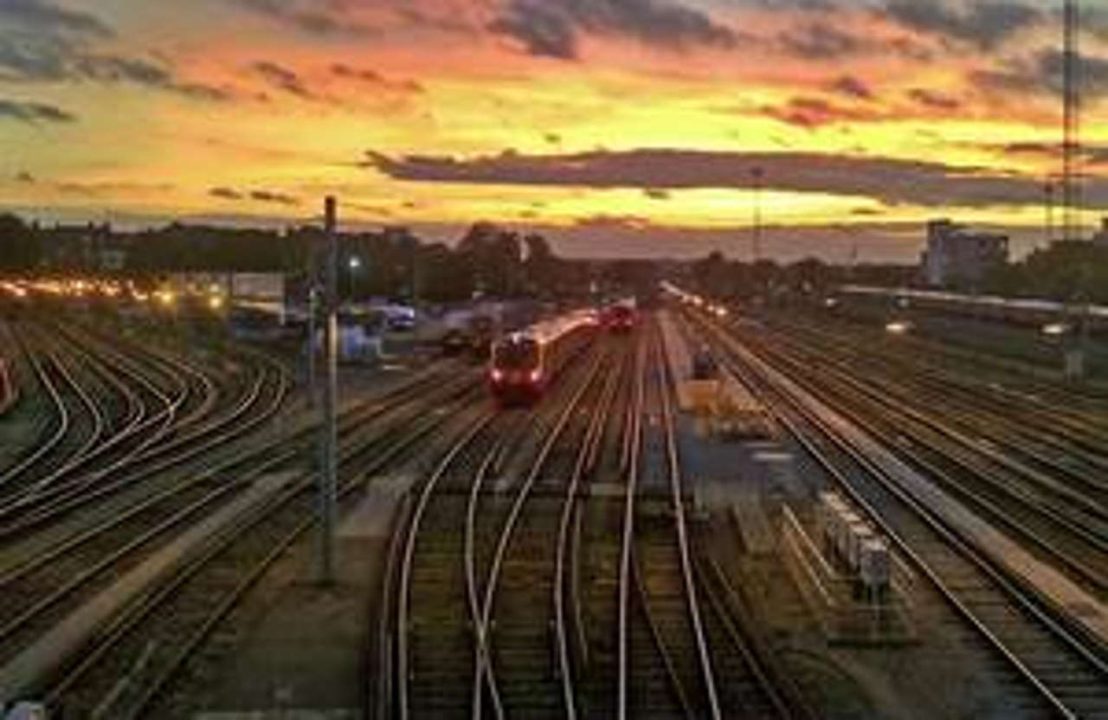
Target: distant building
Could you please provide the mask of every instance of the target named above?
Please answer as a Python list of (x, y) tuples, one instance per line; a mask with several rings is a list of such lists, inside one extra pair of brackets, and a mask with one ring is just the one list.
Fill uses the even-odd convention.
[(1094, 235), (1093, 240), (1094, 245), (1098, 247), (1108, 248), (1108, 218), (1104, 218), (1102, 221), (1102, 226), (1099, 232)]
[(118, 263), (120, 270), (126, 262), (126, 252), (115, 246), (113, 232), (110, 224), (87, 223), (78, 225), (58, 225), (46, 230), (45, 259), (48, 266), (55, 269), (78, 271), (113, 270)]
[(962, 225), (944, 219), (930, 222), (927, 227), (927, 248), (922, 255), (921, 261), (924, 278), (928, 285), (937, 287), (973, 284), (982, 280), (989, 270), (1007, 263), (1009, 255), (1009, 239), (1006, 235), (974, 231)]

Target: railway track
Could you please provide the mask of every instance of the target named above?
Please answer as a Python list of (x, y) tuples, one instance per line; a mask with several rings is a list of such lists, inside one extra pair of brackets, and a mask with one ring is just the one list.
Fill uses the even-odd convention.
[(1009, 457), (1009, 442), (982, 445), (979, 439), (949, 425), (945, 412), (940, 418), (926, 412), (933, 396), (925, 396), (923, 401), (899, 400), (870, 380), (862, 382), (843, 370), (815, 364), (809, 355), (797, 355), (756, 341), (751, 345), (811, 388), (817, 388), (849, 416), (898, 451), (897, 452), (995, 524), (1021, 538), (1026, 545), (1103, 598), (1108, 592), (1108, 507), (1058, 480)]
[(888, 536), (928, 581), (932, 599), (951, 609), (979, 646), (990, 651), (999, 684), (1006, 688), (1015, 711), (1030, 717), (1055, 716), (1071, 718), (1108, 718), (1108, 666), (1102, 656), (1043, 606), (1039, 598), (965, 540), (933, 510), (902, 490), (881, 465), (840, 436), (840, 431), (813, 408), (800, 386), (724, 334), (721, 329), (701, 320), (700, 324), (722, 349), (732, 370), (766, 400), (786, 429)]
[[(43, 442), (20, 463), (3, 474), (0, 485), (11, 486), (17, 478), (26, 480), (5, 495), (5, 508), (13, 505), (20, 495), (33, 496), (84, 470), (95, 460), (121, 451), (128, 440), (138, 438), (148, 445), (157, 441), (173, 425), (177, 411), (188, 399), (189, 389), (169, 372), (156, 373), (148, 368), (140, 371), (133, 365), (134, 359), (123, 356), (117, 351), (75, 341), (66, 330), (56, 327), (36, 328), (32, 330), (39, 352), (32, 352), (32, 360), (41, 384), (51, 398), (58, 418), (58, 430)], [(58, 452), (68, 436), (76, 431), (77, 419), (83, 416), (92, 422), (94, 430), (78, 452), (66, 454)], [(70, 367), (82, 367), (86, 370), (82, 380)], [(76, 405), (64, 396), (67, 392), (78, 399)], [(119, 404), (126, 408), (121, 412), (111, 406)]]
[[(635, 529), (643, 436), (642, 425), (644, 411), (648, 353), (647, 344), (643, 340), (636, 350), (634, 379), (625, 423), (626, 431), (622, 448), (621, 466), (626, 478), (621, 528), (617, 588), (618, 597), (617, 604), (616, 648), (617, 659), (616, 716), (622, 720), (628, 716), (630, 695), (632, 640), (632, 596), (638, 589), (639, 576), (635, 571)], [(642, 641), (641, 627), (636, 625), (639, 632), (636, 636), (639, 647), (650, 644)]]
[(619, 691), (613, 706), (615, 717), (732, 717), (787, 718), (808, 716), (795, 686), (785, 682), (779, 666), (766, 664), (767, 645), (753, 642), (754, 631), (724, 572), (716, 565), (699, 521), (688, 516), (689, 489), (683, 476), (676, 416), (671, 399), (673, 381), (660, 332), (647, 338), (637, 359), (639, 381), (632, 392), (635, 421), (628, 423), (626, 466), (628, 480), (624, 522), (627, 575), (620, 576), (619, 638), (627, 643), (621, 656), (620, 681), (612, 684)]
[(953, 372), (939, 360), (921, 364), (919, 357), (899, 359), (895, 345), (884, 344), (888, 351), (879, 354), (859, 352), (856, 344), (810, 328), (796, 330), (790, 326), (767, 334), (766, 339), (787, 347), (791, 353), (808, 355), (824, 364), (832, 364), (844, 370), (866, 368), (873, 382), (902, 398), (909, 392), (917, 398), (923, 396), (950, 421), (957, 422), (968, 431), (1003, 445), (1007, 452), (1054, 474), (1083, 492), (1099, 493), (1101, 498), (1108, 488), (1102, 479), (1108, 465), (1103, 449), (1108, 430), (1100, 421), (1108, 408), (1073, 415), (1074, 392), (1059, 396), (1040, 385), (1029, 391), (1016, 391), (1004, 385), (975, 380), (973, 373)]
[[(927, 369), (937, 371), (959, 369), (988, 375), (992, 380), (1010, 385), (1034, 404), (1054, 408), (1062, 416), (1068, 416), (1082, 421), (1091, 420), (1107, 429), (1102, 416), (1108, 396), (1103, 385), (1094, 381), (1079, 388), (1067, 387), (1058, 373), (1060, 361), (1056, 348), (1032, 358), (1025, 357), (1021, 359), (1005, 354), (1005, 338), (985, 335), (967, 345), (960, 342), (980, 328), (976, 324), (962, 325), (955, 319), (930, 322), (925, 312), (913, 322), (916, 331), (904, 338), (903, 349), (889, 358), (909, 362), (913, 356), (928, 358)], [(874, 342), (883, 335), (883, 326), (889, 316), (888, 311), (864, 319), (821, 316), (790, 311), (787, 315), (772, 312), (767, 317), (774, 326), (802, 329), (807, 332), (819, 333), (828, 338), (858, 336)], [(1023, 342), (1034, 341), (1036, 351), (1046, 350), (1037, 333), (1029, 328)], [(915, 311), (898, 309), (895, 315), (911, 320)], [(994, 341), (986, 344), (979, 340)]]
[(461, 716), (471, 703), (468, 662), (472, 654), (472, 639), (464, 594), (463, 529), (467, 496), (459, 490), (464, 482), (486, 474), (503, 446), (496, 439), (498, 432), (506, 429), (490, 410), (478, 416), (472, 428), (458, 440), (421, 487), (403, 534), (398, 584), (400, 591), (395, 610), (395, 670), (397, 717), (438, 717)]
[[(173, 704), (165, 696), (178, 674), (275, 561), (313, 526), (313, 473), (300, 471), (275, 497), (242, 519), (231, 531), (212, 540), (204, 552), (190, 559), (173, 573), (170, 579), (139, 599), (97, 636), (94, 646), (84, 649), (77, 664), (70, 664), (45, 687), (45, 696), (53, 709), (82, 716), (117, 717), (147, 717), (159, 703)], [(471, 401), (472, 384), (466, 393), (454, 388), (456, 394), (397, 398), (373, 425), (349, 428), (342, 441), (342, 498), (350, 498), (365, 482), (367, 477), (391, 465), (441, 426), (448, 414), (426, 412), (431, 406), (457, 412)], [(257, 469), (268, 474), (283, 469), (296, 470), (285, 456)]]
[(672, 703), (670, 712), (690, 717), (722, 718), (713, 659), (705, 629), (694, 573), (686, 506), (686, 496), (671, 401), (671, 384), (660, 333), (654, 328), (645, 363), (646, 376), (640, 412), (645, 416), (639, 428), (641, 435), (638, 493), (668, 496), (667, 502), (636, 500), (632, 558), (636, 602), (668, 681), (659, 685), (655, 662), (644, 660), (642, 643), (637, 644), (639, 652), (629, 658), (630, 685), (634, 688), (626, 707), (631, 717), (649, 716), (663, 706), (659, 691), (668, 686)]
[(618, 685), (618, 621), (621, 533), (631, 437), (635, 429), (634, 391), (640, 371), (639, 361), (640, 333), (622, 339), (622, 366), (603, 428), (594, 442), (586, 477), (588, 483), (576, 510), (571, 526), (569, 576), (572, 660), (579, 715), (585, 717), (613, 717), (616, 713)]
[[(553, 597), (557, 587), (556, 548), (552, 546), (567, 497), (564, 493), (577, 464), (591, 452), (586, 438), (601, 409), (598, 395), (612, 369), (612, 348), (604, 347), (594, 357), (545, 434), (542, 443), (519, 482), (514, 484), (510, 505), (504, 512), (494, 497), (485, 504), (493, 521), (487, 527), (495, 538), (483, 554), (481, 542), (472, 544), (478, 555), (471, 561), (476, 573), (475, 595), (479, 600), (473, 620), (476, 631), (475, 712), (481, 712), (483, 696), (498, 715), (559, 716), (573, 711), (572, 704), (567, 706), (564, 684), (572, 678), (558, 679), (557, 636), (567, 630), (555, 624)], [(480, 579), (482, 566), (486, 568), (483, 585)]]
[(247, 380), (240, 396), (228, 396), (229, 403), (223, 411), (214, 413), (202, 424), (194, 423), (189, 430), (168, 437), (162, 413), (149, 414), (135, 429), (144, 425), (154, 433), (153, 437), (134, 437), (131, 443), (105, 443), (97, 465), (86, 467), (80, 472), (54, 478), (46, 485), (41, 483), (9, 497), (0, 509), (0, 539), (24, 538), (29, 530), (59, 522), (73, 512), (133, 487), (140, 481), (163, 474), (168, 470), (185, 467), (190, 461), (210, 460), (209, 452), (221, 450), (233, 440), (247, 436), (275, 416), (287, 396), (288, 379), (282, 368), (267, 363), (258, 367), (257, 374)]
[(616, 403), (623, 378), (632, 366), (630, 353), (624, 348), (618, 348), (611, 369), (602, 381), (601, 389), (567, 482), (557, 531), (554, 582), (552, 601), (554, 612), (554, 648), (557, 660), (557, 675), (561, 683), (563, 704), (567, 717), (589, 716), (598, 712), (599, 708), (589, 704), (581, 680), (588, 671), (589, 644), (585, 629), (581, 568), (585, 550), (582, 546), (582, 526), (588, 501), (584, 495), (590, 483), (598, 480), (602, 453), (605, 447), (605, 434), (611, 429), (610, 418), (618, 416)]
[[(478, 667), (484, 668), (488, 655), (477, 650), (476, 637), (481, 628), (472, 622), (481, 612), (477, 581), (477, 555), (490, 546), (490, 533), (484, 532), (478, 537), (478, 508), (484, 503), (483, 494), (497, 492), (486, 485), (494, 472), (502, 472), (507, 455), (520, 453), (531, 431), (563, 404), (567, 388), (580, 383), (579, 373), (560, 373), (550, 396), (533, 412), (476, 413), (471, 426), (452, 446), (422, 484), (413, 490), (410, 507), (396, 526), (379, 616), (376, 683), (369, 695), (374, 701), (373, 714), (379, 717), (439, 716), (462, 715), (475, 702), (474, 679)], [(483, 516), (494, 509), (483, 508)]]
[[(579, 668), (576, 661), (583, 646), (579, 586), (575, 579), (580, 561), (579, 519), (585, 482), (596, 464), (621, 378), (622, 343), (605, 345), (565, 373), (549, 397), (529, 416), (513, 411), (482, 419), (450, 451), (414, 499), (409, 521), (401, 527), (393, 555), (397, 590), (385, 589), (387, 623), (379, 636), (397, 635), (395, 644), (384, 641), (375, 714), (380, 717), (577, 715)], [(395, 594), (399, 598), (394, 607), (386, 601)]]
[[(68, 353), (73, 363), (80, 363), (97, 383), (86, 391), (68, 372), (65, 379), (74, 388), (80, 388), (83, 404), (90, 409), (102, 430), (100, 442), (92, 441), (85, 445), (84, 451), (72, 455), (51, 469), (36, 465), (21, 467), (24, 474), (33, 475), (34, 479), (24, 490), (24, 496), (36, 495), (89, 467), (97, 460), (116, 451), (133, 438), (141, 438), (142, 432), (158, 425), (171, 423), (175, 402), (184, 402), (183, 396), (175, 401), (154, 387), (146, 378), (134, 374), (126, 379), (152, 385), (145, 400), (123, 380), (125, 369), (118, 375), (106, 369), (106, 362), (93, 353), (74, 346), (56, 351)], [(7, 496), (6, 501), (10, 504), (19, 500), (19, 494)], [(122, 401), (123, 409), (113, 411), (112, 405)], [(166, 414), (167, 422), (162, 424), (160, 412)], [(154, 404), (162, 404), (162, 409), (154, 411)], [(156, 441), (157, 430), (151, 436), (150, 442)], [(115, 367), (126, 368), (117, 362)], [(142, 390), (142, 384), (135, 384)]]
[[(15, 367), (15, 363), (9, 355), (0, 355), (0, 418), (4, 417), (18, 405), (22, 395), (22, 388)], [(17, 347), (17, 344), (6, 321), (0, 320), (0, 346), (7, 348)]]
[(708, 550), (698, 552), (694, 565), (697, 584), (706, 606), (705, 627), (712, 646), (713, 662), (721, 681), (719, 686), (720, 700), (725, 716), (760, 718), (808, 718), (815, 717), (804, 702), (800, 690), (778, 663), (766, 662), (770, 652), (757, 641), (757, 629), (753, 628), (730, 580)]
[[(0, 588), (4, 599), (0, 604), (0, 641), (9, 652), (14, 652), (20, 637), (33, 637), (37, 630), (131, 567), (141, 563), (159, 544), (250, 485), (252, 479), (295, 462), (299, 458), (313, 456), (311, 431), (298, 433), (299, 437), (270, 440), (271, 445), (248, 449), (223, 463), (207, 465), (197, 476), (150, 495), (122, 513), (110, 515), (103, 521), (21, 557), (20, 561), (0, 572)], [(413, 388), (408, 385), (343, 417), (342, 437), (349, 439), (361, 425), (378, 420), (409, 401), (404, 394)]]
[[(993, 381), (982, 380), (982, 365), (988, 367), (989, 359), (977, 353), (968, 354), (913, 338), (898, 338), (909, 342), (889, 344), (885, 338), (847, 326), (840, 335), (805, 321), (776, 321), (772, 327), (772, 336), (802, 349), (820, 348), (831, 357), (850, 358), (851, 362), (873, 368), (880, 375), (888, 375), (945, 393), (947, 405), (957, 399), (965, 409), (980, 412), (984, 407), (993, 410), (992, 415), (1001, 423), (1018, 418), (1021, 424), (1036, 428), (1036, 436), (1053, 437), (1081, 452), (1102, 453), (1108, 425), (1104, 418), (1108, 408), (1103, 399), (1039, 380), (1025, 372), (1001, 371)], [(860, 352), (859, 347), (872, 347), (879, 342), (885, 351), (879, 354)], [(843, 340), (858, 335), (859, 343)]]
[(55, 384), (54, 375), (48, 371), (47, 366), (51, 364), (30, 348), (26, 339), (19, 333), (13, 334), (21, 351), (27, 359), (27, 363), (47, 399), (49, 406), (47, 411), (48, 419), (40, 424), (39, 435), (35, 446), (0, 474), (0, 489), (11, 484), (62, 443), (69, 431), (70, 419), (70, 411), (59, 387)]

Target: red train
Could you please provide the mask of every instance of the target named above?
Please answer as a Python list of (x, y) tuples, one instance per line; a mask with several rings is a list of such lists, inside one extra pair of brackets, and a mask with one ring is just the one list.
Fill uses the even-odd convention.
[(618, 303), (609, 306), (604, 309), (601, 315), (602, 323), (609, 332), (617, 334), (623, 334), (631, 332), (634, 328), (636, 323), (635, 310), (629, 303)]
[(579, 351), (595, 337), (596, 321), (587, 313), (583, 312), (536, 324), (522, 331), (511, 333), (494, 342), (491, 349), (488, 382), (491, 393), (501, 406), (532, 405), (540, 399), (548, 385), (568, 359)]

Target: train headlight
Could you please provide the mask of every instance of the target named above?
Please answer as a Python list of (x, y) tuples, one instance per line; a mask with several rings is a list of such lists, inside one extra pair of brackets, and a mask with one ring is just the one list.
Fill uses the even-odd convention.
[(895, 335), (903, 335), (909, 333), (913, 328), (912, 323), (905, 321), (892, 321), (886, 324), (885, 329), (887, 333)]
[(540, 369), (536, 369), (530, 372), (529, 379), (531, 383), (537, 383), (541, 381), (542, 377), (542, 373)]
[(504, 378), (504, 372), (497, 368), (493, 368), (490, 373), (491, 380), (495, 383), (500, 383)]

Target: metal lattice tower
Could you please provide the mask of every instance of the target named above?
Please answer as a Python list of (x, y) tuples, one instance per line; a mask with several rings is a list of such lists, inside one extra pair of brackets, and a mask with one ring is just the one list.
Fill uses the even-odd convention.
[(1064, 99), (1064, 133), (1062, 153), (1062, 223), (1064, 240), (1077, 240), (1081, 233), (1080, 220), (1080, 209), (1082, 202), (1081, 141), (1081, 128), (1080, 25), (1080, 12), (1077, 0), (1065, 0), (1064, 9), (1063, 91)]
[(752, 171), (754, 190), (753, 223), (752, 230), (752, 262), (756, 263), (762, 259), (763, 227), (762, 208), (762, 193), (764, 185), (764, 169), (756, 166)]
[(1044, 184), (1044, 205), (1045, 211), (1044, 238), (1045, 240), (1044, 247), (1048, 249), (1054, 241), (1055, 237), (1054, 217), (1055, 201), (1055, 184), (1052, 179), (1048, 178)]

